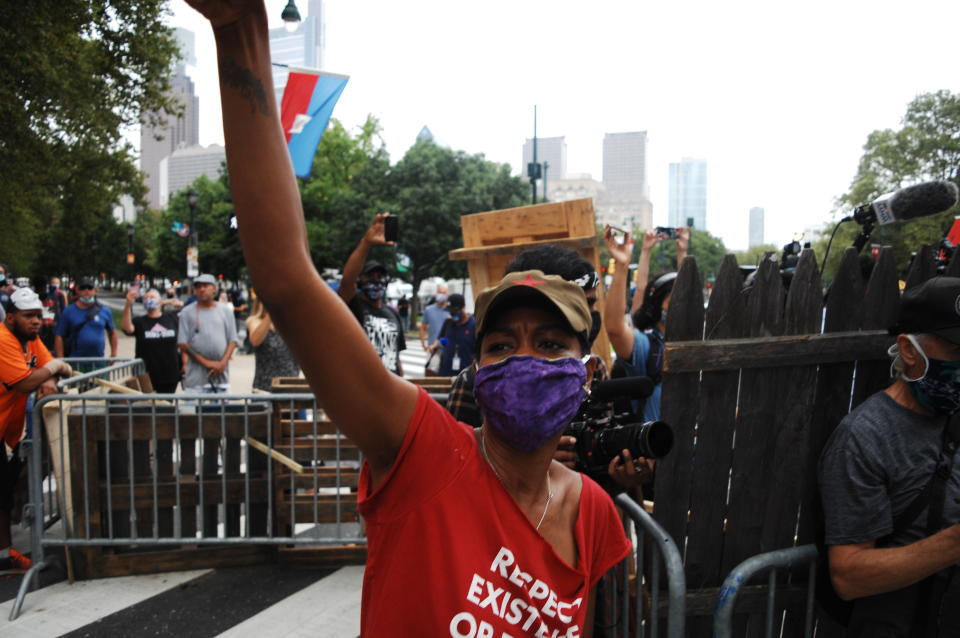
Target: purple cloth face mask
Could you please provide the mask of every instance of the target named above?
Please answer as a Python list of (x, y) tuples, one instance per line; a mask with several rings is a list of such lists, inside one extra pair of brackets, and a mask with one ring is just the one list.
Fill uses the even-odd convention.
[(529, 452), (545, 444), (571, 422), (585, 397), (586, 368), (582, 361), (575, 358), (547, 359), (526, 355), (509, 357), (501, 362), (480, 367), (476, 373), (474, 395), (484, 417), (484, 423), (490, 425), (505, 442), (515, 449)]

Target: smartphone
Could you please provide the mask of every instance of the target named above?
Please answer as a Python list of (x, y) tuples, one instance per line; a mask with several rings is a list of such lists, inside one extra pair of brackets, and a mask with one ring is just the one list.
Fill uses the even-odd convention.
[(611, 225), (610, 227), (614, 234), (614, 237), (617, 243), (621, 245), (625, 243), (626, 239), (627, 231), (625, 230)]
[(655, 232), (658, 237), (662, 239), (678, 239), (680, 236), (680, 232), (679, 228), (673, 227), (659, 227), (659, 226), (655, 228)]
[(141, 284), (139, 281), (135, 281), (130, 285), (129, 289), (131, 292), (135, 292), (139, 297), (140, 292)]
[(384, 236), (386, 241), (390, 242), (394, 242), (398, 241), (399, 235), (399, 221), (398, 217), (394, 215), (390, 215), (384, 219)]

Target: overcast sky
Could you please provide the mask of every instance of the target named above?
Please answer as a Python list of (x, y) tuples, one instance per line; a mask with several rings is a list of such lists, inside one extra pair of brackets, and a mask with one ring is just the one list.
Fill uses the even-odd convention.
[[(568, 172), (602, 177), (602, 145), (604, 132), (648, 131), (648, 177), (656, 224), (667, 224), (668, 163), (687, 157), (704, 158), (708, 164), (707, 227), (731, 249), (746, 248), (749, 207), (766, 208), (766, 241), (782, 246), (793, 234), (831, 221), (835, 198), (848, 188), (869, 131), (899, 126), (907, 104), (918, 94), (943, 89), (960, 92), (956, 61), (960, 3), (954, 0), (901, 2), (836, 0), (799, 3), (735, 0), (720, 2), (610, 0), (572, 1), (330, 0), (326, 1), (327, 70), (352, 76), (333, 115), (353, 127), (372, 112), (380, 119), (388, 152), (396, 162), (427, 124), (439, 143), (510, 164), (519, 175), (523, 141), (532, 135), (533, 105), (538, 105), (540, 136), (566, 136)], [(212, 34), (201, 18), (181, 0), (173, 0), (171, 24), (196, 32), (198, 67), (190, 70), (201, 98), (201, 144), (223, 143)], [(274, 27), (287, 0), (267, 0), (267, 12)], [(306, 0), (297, 4), (306, 15)]]

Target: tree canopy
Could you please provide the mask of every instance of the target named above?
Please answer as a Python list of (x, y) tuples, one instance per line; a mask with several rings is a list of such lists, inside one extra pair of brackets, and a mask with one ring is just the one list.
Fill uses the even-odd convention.
[[(957, 180), (957, 170), (960, 165), (960, 96), (944, 90), (917, 96), (908, 106), (900, 128), (877, 130), (869, 134), (855, 175), (848, 191), (837, 200), (845, 215), (854, 207), (872, 201), (880, 195), (920, 182), (932, 180)], [(924, 244), (936, 244), (949, 228), (958, 211), (956, 207), (944, 213), (908, 222), (899, 222), (877, 227), (871, 238), (872, 243), (894, 246), (899, 267), (905, 268), (912, 252)], [(849, 222), (841, 225), (837, 231), (825, 270), (825, 279), (830, 279), (838, 263), (843, 249), (852, 243), (859, 230), (855, 223)], [(818, 256), (822, 257), (834, 225), (829, 223), (816, 246)]]
[[(144, 189), (131, 147), (123, 138), (125, 132), (139, 123), (141, 114), (160, 110), (177, 111), (169, 95), (169, 68), (178, 51), (170, 29), (162, 23), (167, 4), (144, 0), (41, 0), (25, 4), (13, 2), (0, 3), (0, 122), (0, 198), (4, 203), (4, 233), (0, 234), (0, 256), (16, 271), (28, 271), (41, 262), (46, 271), (92, 272), (106, 243), (114, 245), (109, 211), (124, 193), (142, 199)], [(115, 245), (125, 251), (125, 239)]]

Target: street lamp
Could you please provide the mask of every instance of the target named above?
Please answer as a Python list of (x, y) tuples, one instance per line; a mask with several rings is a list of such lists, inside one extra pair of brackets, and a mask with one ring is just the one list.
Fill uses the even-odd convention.
[(294, 0), (288, 0), (288, 2), (281, 13), (281, 17), (284, 23), (284, 28), (290, 33), (296, 31), (301, 20), (301, 17)]
[(194, 277), (199, 274), (198, 241), (196, 226), (196, 207), (199, 200), (199, 195), (192, 187), (187, 194), (187, 201), (191, 211), (189, 239), (187, 253), (187, 277)]

